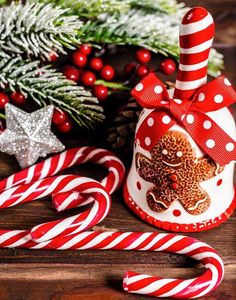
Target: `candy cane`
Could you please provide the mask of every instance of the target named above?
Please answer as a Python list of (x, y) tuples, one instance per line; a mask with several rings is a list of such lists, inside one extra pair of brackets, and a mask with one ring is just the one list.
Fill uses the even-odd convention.
[(207, 67), (209, 54), (214, 35), (214, 22), (212, 16), (204, 8), (196, 7), (187, 12), (182, 21), (180, 28), (180, 61), (174, 94), (174, 98), (181, 99), (190, 99), (196, 89), (206, 83), (207, 79)]
[(198, 277), (186, 280), (182, 279), (163, 279), (158, 277), (136, 273), (137, 272), (129, 271), (124, 275), (123, 283), (123, 287), (126, 292), (153, 296), (158, 297), (191, 298), (200, 297), (207, 294), (218, 286), (223, 278), (224, 268), (222, 260), (212, 247), (195, 239), (189, 237), (166, 233), (140, 232), (85, 232), (58, 237), (56, 237), (51, 240), (41, 243), (37, 243), (31, 240), (30, 231), (13, 230), (15, 231), (0, 230), (0, 247), (9, 248), (46, 249), (63, 250), (67, 249), (80, 250), (94, 249), (101, 250), (128, 250), (168, 252), (182, 254), (197, 260), (202, 263), (207, 269), (204, 274)]
[[(63, 170), (72, 166), (88, 162), (99, 164), (108, 169), (108, 174), (101, 182), (101, 183), (109, 193), (113, 193), (119, 186), (123, 179), (125, 170), (121, 161), (110, 152), (106, 150), (90, 147), (82, 147), (80, 148), (74, 148), (63, 152), (51, 158), (49, 158), (42, 162), (28, 168), (8, 177), (0, 182), (0, 190), (5, 190), (20, 184), (26, 184), (54, 175)], [(53, 203), (55, 208), (59, 211), (87, 204), (94, 200), (90, 197), (85, 201), (84, 197), (80, 197), (79, 193), (75, 191), (65, 192), (59, 194), (53, 195)]]
[[(114, 155), (104, 150), (85, 147), (66, 151), (56, 156), (9, 177), (0, 182), (1, 187), (3, 191), (0, 195), (0, 208), (8, 207), (41, 198), (53, 193), (55, 197), (64, 194), (65, 205), (61, 201), (61, 206), (65, 209), (69, 209), (68, 193), (89, 194), (94, 202), (93, 207), (89, 210), (68, 218), (38, 225), (30, 230), (0, 230), (0, 247), (9, 248), (48, 249), (60, 250), (69, 249), (79, 250), (92, 249), (104, 250), (108, 249), (117, 250), (164, 251), (186, 255), (202, 262), (207, 269), (204, 274), (199, 277), (187, 280), (173, 279), (163, 279), (153, 276), (140, 274), (130, 271), (125, 274), (123, 282), (124, 290), (131, 293), (144, 294), (160, 297), (187, 298), (205, 295), (219, 285), (223, 277), (223, 264), (219, 256), (211, 247), (193, 238), (172, 234), (158, 233), (118, 232), (89, 232), (83, 231), (104, 219), (110, 209), (110, 199), (106, 189), (113, 191), (119, 186), (124, 174), (124, 168), (122, 164)], [(60, 170), (72, 165), (85, 162), (92, 161), (102, 164), (108, 168), (110, 172), (103, 182), (104, 186), (100, 183), (88, 178), (72, 175), (63, 175), (44, 178), (55, 174)], [(87, 201), (85, 197), (80, 197), (78, 206)]]
[[(96, 224), (103, 220), (110, 208), (110, 197), (107, 193), (112, 193), (120, 184), (124, 176), (124, 167), (120, 160), (108, 151), (101, 149), (97, 149), (90, 147), (83, 147), (69, 150), (57, 155), (7, 178), (0, 182), (0, 186), (3, 191), (0, 195), (0, 208), (10, 207), (18, 204), (38, 199), (55, 193), (53, 201), (55, 206), (61, 210), (81, 206), (93, 201), (94, 205), (90, 210), (66, 219), (56, 221), (38, 225), (31, 230), (31, 234), (32, 238), (39, 242), (52, 238), (60, 234), (68, 234), (74, 232), (79, 232)], [(108, 168), (109, 174), (103, 179), (101, 184), (92, 179), (71, 175), (44, 178), (53, 175), (66, 168), (76, 164), (87, 162), (95, 162)], [(84, 198), (86, 194), (90, 196), (88, 199)], [(78, 196), (82, 193), (83, 197)]]

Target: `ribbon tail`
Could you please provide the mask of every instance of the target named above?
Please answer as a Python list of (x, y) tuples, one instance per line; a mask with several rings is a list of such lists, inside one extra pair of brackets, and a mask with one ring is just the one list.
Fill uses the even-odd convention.
[(222, 108), (227, 107), (235, 103), (236, 99), (236, 93), (233, 87), (229, 81), (228, 79), (223, 76), (222, 76), (215, 79), (210, 82), (199, 88), (195, 94), (193, 99), (193, 103), (194, 109), (202, 111), (206, 113), (207, 112), (218, 110)]
[(215, 121), (205, 114), (199, 111), (191, 111), (187, 116), (182, 122), (185, 128), (199, 146), (215, 161), (222, 166), (227, 164), (232, 161), (236, 160), (236, 141), (231, 138), (226, 132), (219, 127)]

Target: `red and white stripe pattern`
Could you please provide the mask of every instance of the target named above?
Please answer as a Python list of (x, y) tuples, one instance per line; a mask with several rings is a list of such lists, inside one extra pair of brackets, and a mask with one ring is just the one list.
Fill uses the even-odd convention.
[[(57, 250), (73, 249), (78, 250), (93, 249), (104, 250), (108, 249), (117, 250), (163, 251), (187, 255), (203, 263), (207, 269), (203, 275), (192, 279), (162, 279), (158, 277), (141, 274), (130, 271), (125, 274), (123, 286), (126, 292), (149, 295), (158, 297), (191, 298), (202, 296), (216, 288), (220, 283), (223, 277), (223, 264), (217, 253), (209, 246), (193, 238), (172, 234), (145, 232), (91, 232), (83, 231), (102, 221), (108, 213), (111, 204), (109, 192), (113, 192), (120, 184), (124, 175), (124, 168), (121, 162), (113, 155), (105, 150), (85, 147), (70, 150), (20, 172), (0, 182), (1, 191), (0, 198), (0, 208), (3, 208), (38, 199), (52, 194), (60, 200), (60, 205), (65, 208), (71, 207), (68, 199), (73, 193), (89, 195), (93, 202), (93, 206), (88, 210), (76, 215), (63, 219), (38, 225), (30, 230), (8, 230), (0, 229), (0, 248), (52, 249)], [(89, 178), (72, 175), (51, 176), (67, 167), (87, 161), (91, 161), (102, 164), (109, 169), (109, 174), (101, 183)], [(89, 200), (80, 196), (77, 206)], [(63, 202), (59, 195), (63, 195)], [(62, 206), (64, 200), (67, 204)]]
[(209, 12), (207, 12), (203, 7), (196, 7), (189, 10), (184, 17), (180, 26), (180, 61), (178, 73), (175, 87), (174, 96), (175, 99), (190, 99), (197, 88), (205, 84), (207, 80), (207, 66), (210, 49), (213, 41), (215, 28), (213, 19)]
[(222, 260), (213, 248), (206, 244), (190, 237), (167, 233), (139, 232), (84, 232), (56, 237), (51, 240), (41, 243), (37, 243), (31, 239), (29, 231), (22, 231), (16, 230), (14, 231), (0, 230), (0, 247), (14, 248), (43, 249), (66, 250), (64, 249), (83, 250), (90, 249), (105, 250), (109, 249), (116, 250), (128, 250), (168, 252), (185, 255), (194, 259), (200, 262), (205, 266), (206, 270), (204, 274), (198, 277), (190, 279), (165, 279), (154, 276), (147, 275), (129, 271), (124, 275), (123, 284), (124, 290), (130, 293), (141, 294), (159, 297), (186, 298), (192, 298), (204, 296), (213, 290), (219, 285), (223, 278), (224, 268)]
[[(102, 149), (90, 147), (82, 147), (78, 148), (74, 148), (63, 152), (57, 155), (21, 171), (1, 181), (0, 182), (0, 190), (5, 190), (19, 185), (26, 184), (52, 176), (56, 175), (57, 173), (75, 165), (82, 164), (88, 162), (98, 164), (108, 169), (108, 175), (100, 182), (111, 195), (118, 187), (119, 187), (124, 177), (125, 169), (121, 161), (109, 151)], [(94, 200), (90, 197), (86, 202), (83, 196), (82, 198), (76, 190), (53, 195), (53, 203), (57, 211), (73, 208), (82, 205), (86, 205)]]
[[(84, 212), (68, 218), (38, 225), (31, 230), (31, 236), (35, 241), (40, 242), (45, 241), (59, 235), (63, 235), (80, 232), (102, 221), (109, 211), (110, 207), (110, 194), (115, 191), (122, 181), (124, 176), (125, 170), (123, 165), (120, 160), (108, 151), (89, 147), (82, 147), (69, 150), (57, 155), (7, 178), (0, 182), (0, 186), (2, 191), (0, 195), (0, 208), (4, 208), (45, 197), (49, 195), (54, 195), (53, 202), (57, 209), (62, 210), (80, 206), (94, 201), (93, 207)], [(89, 161), (100, 164), (107, 168), (109, 172), (107, 176), (103, 179), (101, 183), (89, 178), (72, 175), (51, 176), (62, 170), (73, 165)]]

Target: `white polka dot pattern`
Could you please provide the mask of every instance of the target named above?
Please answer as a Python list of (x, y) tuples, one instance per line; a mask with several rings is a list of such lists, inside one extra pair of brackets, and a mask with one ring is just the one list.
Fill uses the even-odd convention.
[(158, 85), (156, 86), (155, 86), (154, 91), (156, 94), (160, 94), (164, 91), (163, 90), (162, 86)]
[(188, 114), (186, 119), (189, 124), (193, 124), (194, 122), (194, 116), (192, 114)]
[(139, 92), (140, 91), (142, 91), (144, 87), (142, 83), (138, 83), (135, 87), (135, 90)]
[(169, 124), (171, 122), (171, 118), (167, 115), (163, 116), (162, 120), (163, 124)]
[(222, 103), (223, 101), (223, 96), (221, 94), (217, 94), (214, 98), (215, 103)]
[(174, 102), (180, 105), (181, 103), (182, 105), (182, 100), (180, 99), (173, 99)]
[(148, 136), (147, 138), (146, 136), (145, 141), (146, 146), (149, 146), (151, 144), (151, 140)]
[(208, 120), (204, 121), (203, 125), (204, 129), (208, 129), (207, 130), (211, 128), (212, 127), (212, 123)]
[(215, 146), (215, 141), (212, 139), (208, 139), (206, 142), (206, 146), (211, 149), (212, 148), (216, 147)]
[(230, 142), (231, 143), (227, 143), (226, 145), (226, 149), (229, 153), (230, 152), (234, 150), (234, 144)]
[(230, 86), (231, 86), (231, 85), (230, 81), (226, 78), (224, 80), (225, 85)]
[(149, 119), (148, 117), (147, 123), (149, 127), (152, 127), (154, 124), (154, 120), (151, 116)]
[(205, 94), (203, 93), (199, 93), (198, 97), (198, 101), (201, 102), (205, 100)]

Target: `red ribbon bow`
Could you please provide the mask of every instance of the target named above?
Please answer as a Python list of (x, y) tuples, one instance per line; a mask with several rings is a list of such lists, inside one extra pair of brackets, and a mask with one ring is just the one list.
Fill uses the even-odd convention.
[(236, 142), (210, 117), (207, 113), (221, 109), (230, 105), (236, 101), (236, 93), (227, 78), (222, 76), (204, 85), (196, 90), (191, 100), (179, 99), (171, 99), (165, 86), (154, 74), (150, 73), (131, 91), (132, 96), (145, 108), (154, 109), (143, 121), (137, 131), (136, 138), (139, 142), (141, 147), (149, 151), (153, 148), (159, 139), (176, 123), (185, 128), (185, 129), (200, 147), (213, 159), (222, 166), (236, 159)]

